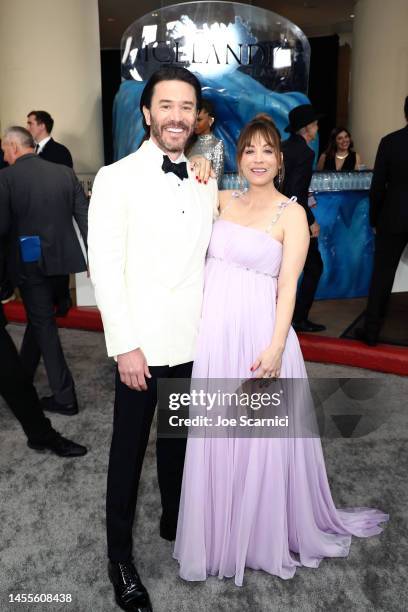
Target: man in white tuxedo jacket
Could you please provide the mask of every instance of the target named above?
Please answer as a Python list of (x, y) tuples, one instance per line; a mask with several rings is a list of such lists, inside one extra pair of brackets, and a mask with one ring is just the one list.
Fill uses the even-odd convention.
[[(157, 378), (190, 378), (201, 309), (205, 256), (211, 233), (213, 213), (218, 201), (216, 181), (198, 182), (184, 155), (184, 147), (194, 128), (201, 99), (200, 85), (195, 76), (183, 68), (167, 66), (154, 73), (142, 93), (140, 105), (148, 138), (137, 152), (99, 171), (94, 184), (89, 215), (89, 264), (97, 302), (103, 321), (108, 355), (117, 359), (117, 370), (113, 433), (108, 472), (107, 503), (107, 524), (109, 575), (115, 589), (117, 603), (125, 609), (151, 611), (150, 600), (132, 561), (132, 531), (139, 479), (157, 399)], [(186, 440), (157, 438), (157, 466), (162, 505), (160, 533), (166, 540), (175, 539)]]

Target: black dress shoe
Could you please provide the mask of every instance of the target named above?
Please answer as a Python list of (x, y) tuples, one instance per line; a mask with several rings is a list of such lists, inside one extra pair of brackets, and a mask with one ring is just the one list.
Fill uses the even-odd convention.
[(85, 455), (87, 452), (87, 448), (68, 439), (57, 433), (57, 436), (49, 441), (43, 442), (36, 442), (28, 441), (27, 444), (30, 448), (39, 451), (49, 450), (62, 457), (77, 457)]
[(122, 562), (117, 563), (109, 562), (108, 569), (109, 578), (114, 588), (116, 602), (121, 609), (129, 611), (140, 612), (152, 612), (152, 607), (148, 593), (141, 581), (138, 573), (132, 561)]
[(171, 542), (175, 540), (176, 538), (177, 527), (177, 523), (172, 523), (165, 519), (165, 518), (162, 514), (160, 521), (160, 537)]
[(41, 398), (41, 405), (44, 411), (45, 411), (67, 415), (73, 415), (78, 414), (78, 404), (76, 398), (73, 403), (65, 404), (61, 404), (52, 396)]
[(356, 339), (363, 342), (369, 346), (377, 346), (378, 340), (379, 339), (375, 336), (368, 335), (364, 328), (356, 328), (354, 331), (354, 335)]
[(298, 332), (320, 332), (326, 330), (326, 326), (320, 324), (314, 323), (307, 319), (299, 321), (294, 321), (292, 324), (294, 329)]

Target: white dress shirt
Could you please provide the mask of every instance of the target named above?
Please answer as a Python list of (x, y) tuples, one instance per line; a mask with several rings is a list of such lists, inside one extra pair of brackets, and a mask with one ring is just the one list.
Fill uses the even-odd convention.
[(38, 155), (40, 153), (51, 138), (51, 136), (47, 136), (40, 141), (36, 143), (36, 154)]

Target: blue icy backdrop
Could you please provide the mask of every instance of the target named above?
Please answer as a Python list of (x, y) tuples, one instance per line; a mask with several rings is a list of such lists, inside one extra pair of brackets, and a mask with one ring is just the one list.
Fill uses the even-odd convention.
[[(215, 107), (217, 119), (214, 134), (224, 141), (226, 157), (225, 166), (225, 172), (232, 172), (236, 170), (235, 157), (236, 143), (242, 126), (260, 112), (265, 112), (271, 115), (280, 131), (282, 138), (287, 138), (288, 134), (284, 130), (288, 123), (288, 114), (291, 109), (299, 104), (310, 103), (308, 98), (305, 94), (298, 92), (282, 93), (272, 92), (254, 79), (243, 72), (237, 71), (223, 76), (218, 80), (206, 78), (201, 75), (196, 74), (202, 85), (203, 95), (211, 100)], [(135, 151), (139, 146), (143, 136), (142, 118), (139, 109), (140, 96), (145, 84), (143, 81), (127, 80), (122, 83), (115, 99), (113, 113), (114, 153), (115, 161)], [(318, 150), (318, 139), (312, 145), (316, 155)]]

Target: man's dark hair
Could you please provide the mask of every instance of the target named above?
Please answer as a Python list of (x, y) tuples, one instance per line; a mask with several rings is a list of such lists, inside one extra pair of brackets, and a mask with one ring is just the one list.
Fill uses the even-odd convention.
[(150, 126), (147, 125), (143, 114), (143, 107), (150, 109), (155, 86), (160, 82), (174, 80), (181, 81), (190, 84), (195, 90), (197, 106), (198, 111), (201, 107), (202, 96), (200, 83), (195, 75), (183, 67), (170, 65), (166, 65), (154, 72), (146, 84), (143, 90), (140, 101), (140, 109), (143, 121), (143, 126), (147, 136), (150, 132)]
[(214, 106), (212, 102), (207, 98), (202, 98), (201, 106), (199, 111), (203, 110), (207, 112), (207, 114), (215, 120), (216, 118)]
[(405, 99), (404, 106), (404, 112), (406, 120), (408, 121), (408, 95)]
[(49, 134), (52, 132), (54, 121), (50, 114), (46, 111), (38, 110), (33, 110), (26, 116), (29, 117), (34, 114), (37, 123), (42, 123), (44, 124), (46, 129)]

